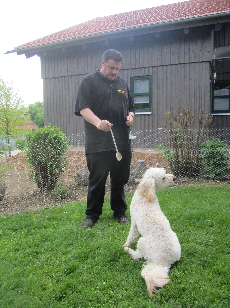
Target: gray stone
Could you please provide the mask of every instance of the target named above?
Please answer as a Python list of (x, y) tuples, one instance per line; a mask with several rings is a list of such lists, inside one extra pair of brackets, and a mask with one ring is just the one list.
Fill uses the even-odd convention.
[(88, 185), (88, 181), (89, 173), (87, 166), (86, 168), (82, 169), (78, 172), (77, 173), (74, 177), (75, 183), (78, 185), (86, 186)]

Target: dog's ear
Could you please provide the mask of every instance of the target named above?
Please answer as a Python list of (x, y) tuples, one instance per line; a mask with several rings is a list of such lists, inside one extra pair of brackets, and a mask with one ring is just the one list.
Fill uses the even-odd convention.
[(139, 192), (141, 196), (145, 198), (148, 202), (153, 202), (155, 198), (155, 179), (153, 178), (149, 178), (147, 179), (143, 179), (139, 185)]

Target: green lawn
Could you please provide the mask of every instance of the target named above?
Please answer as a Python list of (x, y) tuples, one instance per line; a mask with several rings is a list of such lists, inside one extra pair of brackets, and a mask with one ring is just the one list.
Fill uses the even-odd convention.
[[(170, 271), (171, 282), (160, 292), (150, 298), (147, 294), (144, 280), (140, 276), (143, 260), (132, 260), (122, 247), (128, 234), (129, 226), (125, 225), (120, 225), (112, 219), (112, 213), (109, 207), (109, 199), (106, 200), (102, 217), (93, 229), (82, 229), (82, 221), (84, 220), (85, 202), (73, 203), (54, 208), (45, 209), (37, 212), (25, 212), (11, 217), (5, 216), (0, 217), (0, 308), (57, 308), (92, 307), (143, 308), (147, 307), (192, 308), (225, 308), (230, 307), (230, 280), (229, 276), (230, 268), (230, 239), (229, 235), (230, 187), (225, 185), (218, 186), (199, 186), (175, 187), (163, 190), (158, 193), (159, 200), (163, 211), (170, 221), (173, 229), (177, 234), (182, 247), (182, 258)], [(133, 195), (127, 195), (127, 200), (129, 204)]]

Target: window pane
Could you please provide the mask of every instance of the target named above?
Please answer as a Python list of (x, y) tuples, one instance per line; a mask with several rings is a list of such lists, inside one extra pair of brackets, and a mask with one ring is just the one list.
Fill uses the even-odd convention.
[(134, 93), (148, 93), (149, 91), (149, 79), (141, 79), (137, 80), (134, 80)]
[(213, 83), (213, 112), (222, 112), (226, 113), (230, 112), (230, 81), (226, 80), (218, 80)]
[(228, 89), (216, 89), (218, 90), (214, 90), (214, 95), (217, 96), (225, 96), (228, 95), (226, 96), (230, 95), (230, 90)]
[(131, 89), (131, 93), (133, 98), (136, 111), (143, 112), (151, 112), (152, 94), (152, 86), (151, 88), (152, 80), (152, 76), (134, 76), (136, 77), (131, 77), (130, 81)]
[(225, 111), (223, 110), (229, 110), (229, 98), (215, 98), (214, 101), (214, 110), (216, 111), (221, 110)]
[(136, 109), (149, 109), (149, 96), (138, 96), (134, 97), (134, 104)]

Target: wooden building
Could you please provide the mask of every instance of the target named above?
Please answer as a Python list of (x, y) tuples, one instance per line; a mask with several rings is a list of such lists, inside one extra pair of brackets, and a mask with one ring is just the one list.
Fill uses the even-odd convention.
[(212, 1), (208, 0), (192, 0), (104, 17), (96, 18), (23, 45), (16, 47), (14, 51), (27, 57), (38, 55), (41, 60), (41, 72), (44, 88), (45, 125), (51, 124), (59, 127), (68, 136), (82, 136), (84, 131), (83, 119), (74, 115), (74, 106), (78, 85), (85, 74), (93, 72), (100, 68), (102, 55), (105, 50), (111, 48), (117, 49), (123, 54), (124, 62), (119, 75), (127, 81), (132, 91), (136, 108), (135, 124), (133, 126), (133, 131), (152, 131), (162, 127), (166, 112), (189, 107), (196, 111), (202, 110), (204, 112), (213, 114), (214, 127), (222, 129), (230, 129), (230, 0), (224, 0)]

